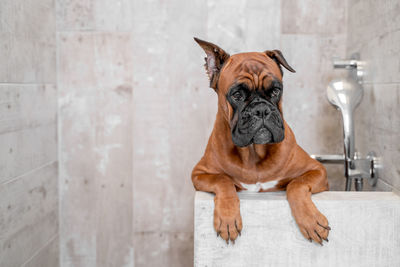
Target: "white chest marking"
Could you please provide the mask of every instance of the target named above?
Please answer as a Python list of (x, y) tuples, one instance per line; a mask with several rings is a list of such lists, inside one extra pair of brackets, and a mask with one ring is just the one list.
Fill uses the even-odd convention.
[(262, 183), (258, 182), (255, 184), (249, 184), (241, 183), (241, 184), (247, 191), (254, 192), (259, 192), (262, 188), (262, 190), (266, 190), (275, 187), (275, 185), (279, 182), (277, 181), (270, 181)]

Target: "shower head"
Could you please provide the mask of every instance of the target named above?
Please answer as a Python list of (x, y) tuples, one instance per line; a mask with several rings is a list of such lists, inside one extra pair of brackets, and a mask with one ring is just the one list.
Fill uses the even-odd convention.
[(352, 79), (341, 79), (339, 80), (334, 80), (330, 82), (327, 88), (327, 97), (330, 103), (340, 110), (345, 113), (352, 113), (356, 107), (360, 104), (363, 94), (363, 90), (360, 84)]
[(355, 155), (354, 138), (354, 132), (353, 113), (356, 107), (360, 104), (363, 94), (363, 89), (361, 85), (356, 81), (350, 78), (346, 79), (334, 80), (329, 83), (327, 90), (327, 97), (330, 103), (340, 110), (342, 115), (343, 123), (344, 142), (345, 152), (345, 159), (347, 163), (350, 160), (354, 159)]

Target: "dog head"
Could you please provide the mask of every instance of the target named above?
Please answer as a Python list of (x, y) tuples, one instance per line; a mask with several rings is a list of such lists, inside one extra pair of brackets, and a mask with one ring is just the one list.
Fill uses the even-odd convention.
[(214, 89), (218, 95), (218, 108), (223, 114), (225, 118), (229, 123), (233, 142), (236, 146), (242, 147), (254, 144), (268, 144), (281, 142), (284, 138), (284, 125), (281, 100), (283, 91), (282, 80), (283, 73), (281, 65), (292, 72), (296, 72), (289, 65), (280, 51), (276, 50), (262, 52), (240, 53), (231, 56), (222, 49), (216, 45), (196, 38), (193, 39), (201, 46), (207, 55), (205, 59), (206, 62), (205, 67), (210, 80), (210, 87)]

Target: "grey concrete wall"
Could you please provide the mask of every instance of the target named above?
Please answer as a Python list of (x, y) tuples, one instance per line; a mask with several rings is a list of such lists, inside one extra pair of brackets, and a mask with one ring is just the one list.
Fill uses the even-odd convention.
[(395, 0), (385, 1), (359, 1), (349, 0), (347, 54), (350, 55), (355, 52), (360, 53), (361, 59), (367, 62), (366, 75), (364, 81), (364, 98), (356, 113), (356, 126), (357, 146), (364, 155), (370, 151), (375, 151), (382, 159), (383, 167), (382, 176), (378, 183), (379, 190), (400, 190), (400, 162), (399, 158), (400, 150), (400, 109), (400, 33), (400, 2)]
[(0, 266), (36, 266), (51, 267), (59, 265), (58, 233), (57, 128), (56, 48), (55, 33), (55, 3), (51, 0), (7, 0), (0, 3), (0, 148)]
[[(346, 26), (343, 22), (346, 15), (346, 6), (340, 1), (329, 1), (327, 7), (316, 2), (299, 1), (209, 1), (173, 1), (164, 6), (157, 1), (146, 7), (138, 5), (139, 11), (134, 9), (135, 40), (140, 39), (140, 44), (135, 43), (134, 72), (134, 203), (135, 259), (137, 266), (188, 266), (192, 264), (193, 190), (189, 177), (192, 168), (202, 155), (216, 114), (216, 94), (207, 87), (208, 83), (203, 67), (203, 51), (191, 40), (192, 35), (215, 42), (230, 53), (245, 51), (262, 51), (279, 47), (299, 73), (285, 75), (284, 104), (285, 117), (293, 128), (301, 145), (310, 153), (337, 153), (342, 151), (342, 134), (339, 115), (325, 100), (325, 87), (332, 75), (331, 56), (345, 57)], [(333, 189), (343, 189), (342, 168), (334, 167), (329, 170)], [(321, 31), (322, 24), (327, 31)]]
[[(191, 38), (196, 36), (216, 43), (231, 53), (272, 49), (281, 49), (298, 73), (285, 75), (285, 117), (292, 126), (301, 145), (310, 153), (342, 152), (339, 114), (325, 102), (325, 85), (331, 77), (331, 56), (345, 57), (346, 27), (345, 21), (346, 7), (341, 1), (327, 1), (325, 6), (316, 1), (227, 1), (202, 0), (144, 1), (70, 1), (58, 0), (57, 5), (57, 66), (59, 93), (60, 153), (60, 238), (62, 266), (133, 266), (191, 266), (193, 259), (193, 203), (194, 191), (190, 178), (190, 172), (204, 151), (216, 113), (216, 95), (208, 86), (208, 81), (203, 66), (203, 52)], [(333, 188), (341, 189), (341, 167), (330, 169)]]
[(133, 266), (133, 210), (132, 183), (133, 149), (132, 144), (134, 137), (132, 132), (133, 124), (133, 52), (135, 48), (132, 30), (132, 1), (61, 1), (57, 2), (57, 65), (59, 96), (58, 108), (59, 112), (60, 216), (60, 256), (61, 266), (81, 267), (102, 266)]
[[(343, 138), (340, 113), (329, 104), (326, 97), (326, 87), (330, 80), (344, 74), (339, 71), (334, 71), (332, 65), (332, 59), (336, 57), (341, 58), (345, 56), (346, 40), (346, 16), (347, 6), (345, 1), (336, 0), (324, 1), (303, 0), (297, 1), (282, 0), (281, 9), (281, 49), (297, 72), (295, 74), (287, 73), (284, 77), (284, 94), (283, 105), (285, 118), (294, 131), (298, 143), (310, 154), (334, 154), (343, 153)], [(344, 171), (343, 166), (333, 165), (326, 165), (331, 190), (344, 190)]]
[[(0, 265), (55, 266), (58, 260), (59, 241), (61, 266), (191, 266), (193, 258), (193, 189), (190, 179), (191, 169), (203, 153), (216, 114), (216, 96), (209, 86), (203, 67), (203, 52), (191, 38), (195, 36), (214, 42), (231, 53), (280, 48), (290, 64), (298, 71), (294, 74), (286, 72), (284, 78), (284, 116), (295, 132), (299, 144), (309, 153), (342, 153), (342, 133), (339, 113), (328, 104), (325, 97), (326, 86), (330, 79), (344, 74), (332, 69), (332, 57), (343, 57), (355, 51), (370, 62), (365, 97), (356, 114), (358, 146), (364, 154), (372, 148), (384, 158), (384, 175), (379, 184), (382, 189), (399, 188), (399, 171), (397, 166), (399, 118), (398, 113), (400, 82), (398, 54), (399, 1), (387, 1), (379, 6), (374, 2), (328, 0), (272, 1), (161, 0), (143, 1), (46, 0), (1, 1), (0, 75), (1, 113), (0, 135), (1, 149), (0, 206)], [(328, 166), (328, 173), (332, 190), (343, 190), (343, 167)], [(58, 238), (57, 187), (57, 115), (59, 124), (59, 142), (60, 234)]]
[[(317, 1), (305, 0), (257, 1), (175, 0), (166, 2), (159, 0), (145, 1), (8, 0), (0, 2), (0, 59), (0, 110), (0, 159), (0, 266), (57, 266), (60, 257), (61, 266), (190, 266), (193, 258), (193, 189), (190, 179), (191, 169), (203, 153), (216, 114), (216, 96), (209, 87), (203, 67), (203, 52), (191, 39), (196, 36), (216, 43), (231, 53), (280, 48), (297, 73), (284, 73), (284, 114), (295, 133), (299, 144), (310, 153), (342, 153), (342, 133), (339, 113), (330, 106), (325, 98), (325, 89), (329, 80), (344, 73), (332, 70), (332, 57), (343, 57), (357, 51), (368, 64), (364, 99), (356, 114), (357, 147), (364, 154), (373, 149), (383, 157), (384, 170), (378, 189), (400, 189), (400, 172), (397, 158), (400, 148), (397, 144), (400, 126), (398, 107), (400, 102), (399, 47), (399, 1)], [(342, 166), (327, 166), (332, 190), (343, 189)], [(59, 181), (58, 174), (57, 145), (59, 149)], [(60, 231), (58, 227), (58, 208), (60, 213)]]

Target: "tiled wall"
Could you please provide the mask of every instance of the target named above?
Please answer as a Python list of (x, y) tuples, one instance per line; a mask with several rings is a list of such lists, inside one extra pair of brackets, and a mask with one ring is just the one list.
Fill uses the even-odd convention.
[[(231, 53), (280, 48), (290, 64), (297, 70), (295, 74), (284, 72), (284, 114), (295, 133), (299, 144), (310, 153), (339, 153), (343, 151), (340, 115), (326, 100), (326, 86), (330, 79), (344, 74), (332, 69), (332, 57), (342, 58), (354, 51), (359, 51), (362, 57), (370, 61), (370, 74), (366, 82), (365, 97), (356, 114), (358, 146), (364, 153), (371, 149), (383, 156), (385, 167), (380, 189), (400, 188), (396, 145), (399, 127), (398, 110), (400, 86), (399, 75), (398, 1), (386, 1), (378, 6), (374, 1), (298, 1), (280, 0), (255, 1), (179, 0), (122, 1), (92, 0), (28, 0), (7, 0), (0, 3), (0, 56), (3, 60), (0, 69), (1, 116), (0, 133), (1, 150), (0, 189), (0, 266), (57, 266), (59, 241), (61, 266), (191, 266), (193, 257), (193, 201), (194, 191), (189, 174), (203, 153), (216, 115), (216, 95), (209, 87), (203, 66), (203, 52), (191, 38), (195, 36), (214, 42)], [(344, 181), (342, 166), (327, 166), (332, 190), (342, 190)], [(57, 97), (58, 107), (60, 239), (58, 238), (57, 189)]]
[(135, 266), (192, 266), (193, 252), (193, 196), (194, 192), (190, 177), (191, 169), (202, 152), (214, 118), (216, 101), (212, 90), (207, 88), (207, 82), (203, 66), (203, 56), (193, 40), (193, 36), (205, 36), (207, 31), (207, 2), (201, 0), (191, 1), (177, 0), (168, 2), (157, 0), (134, 6), (134, 36), (135, 41), (134, 48), (134, 100), (133, 109), (134, 119), (133, 140), (134, 154), (133, 158), (134, 222)]
[(133, 164), (133, 100), (134, 68), (133, 64), (134, 36), (132, 30), (132, 1), (66, 1), (58, 0), (57, 5), (57, 63), (59, 98), (59, 147), (60, 177), (59, 181), (60, 191), (60, 250), (61, 266), (81, 267), (102, 266), (133, 266), (133, 186), (132, 168)]
[(55, 5), (54, 0), (8, 0), (0, 2), (0, 165), (0, 266), (59, 266), (58, 235), (57, 150), (57, 98), (56, 73)]
[[(294, 131), (298, 143), (310, 154), (336, 154), (343, 153), (343, 138), (340, 113), (329, 104), (326, 97), (326, 88), (330, 80), (343, 75), (341, 71), (334, 71), (332, 65), (332, 59), (336, 57), (341, 58), (345, 57), (346, 37), (346, 2), (338, 0), (322, 1), (303, 0), (299, 1), (282, 0), (281, 9), (281, 49), (297, 72), (293, 74), (288, 72), (284, 77), (284, 114), (287, 121)], [(326, 165), (331, 190), (344, 190), (343, 166), (337, 165)]]
[(400, 162), (399, 158), (400, 152), (400, 34), (400, 2), (395, 0), (379, 1), (361, 1), (349, 0), (347, 54), (350, 55), (355, 52), (359, 52), (361, 59), (367, 63), (366, 74), (364, 81), (364, 98), (356, 113), (356, 135), (358, 139), (357, 146), (364, 155), (370, 151), (375, 151), (382, 159), (382, 169), (381, 178), (378, 183), (378, 188), (382, 190), (400, 190)]
[[(326, 6), (316, 1), (210, 1), (171, 1), (167, 5), (155, 0), (147, 6), (138, 6), (139, 12), (134, 10), (134, 33), (139, 43), (135, 42), (134, 71), (134, 162), (134, 197), (135, 261), (137, 266), (188, 266), (192, 265), (193, 225), (193, 187), (189, 177), (193, 167), (203, 154), (216, 114), (216, 95), (209, 87), (203, 66), (203, 51), (192, 41), (192, 35), (212, 41), (231, 53), (243, 51), (262, 51), (279, 47), (296, 70), (297, 74), (285, 73), (284, 106), (285, 117), (293, 128), (300, 144), (310, 153), (342, 153), (342, 132), (340, 124), (340, 114), (330, 106), (325, 98), (325, 87), (334, 74), (331, 65), (331, 56), (344, 57), (346, 44), (346, 6), (340, 1), (328, 1)], [(330, 167), (332, 189), (343, 190), (343, 171), (340, 167)]]
[[(216, 1), (212, 0), (134, 1), (97, 1), (59, 0), (57, 6), (57, 37), (60, 137), (60, 210), (61, 266), (140, 266), (191, 266), (193, 258), (193, 201), (194, 191), (190, 178), (191, 170), (203, 154), (216, 114), (216, 95), (208, 86), (208, 82), (203, 66), (203, 52), (191, 38), (196, 36), (216, 43), (231, 53), (280, 48), (298, 73), (285, 75), (285, 116), (297, 135), (298, 141), (308, 152), (327, 153), (342, 152), (339, 114), (325, 102), (325, 87), (331, 76), (331, 56), (343, 57), (345, 53), (346, 31), (345, 19), (346, 7), (341, 1), (328, 1), (326, 6), (316, 1)], [(333, 188), (340, 188), (342, 169), (334, 167), (331, 171)]]

